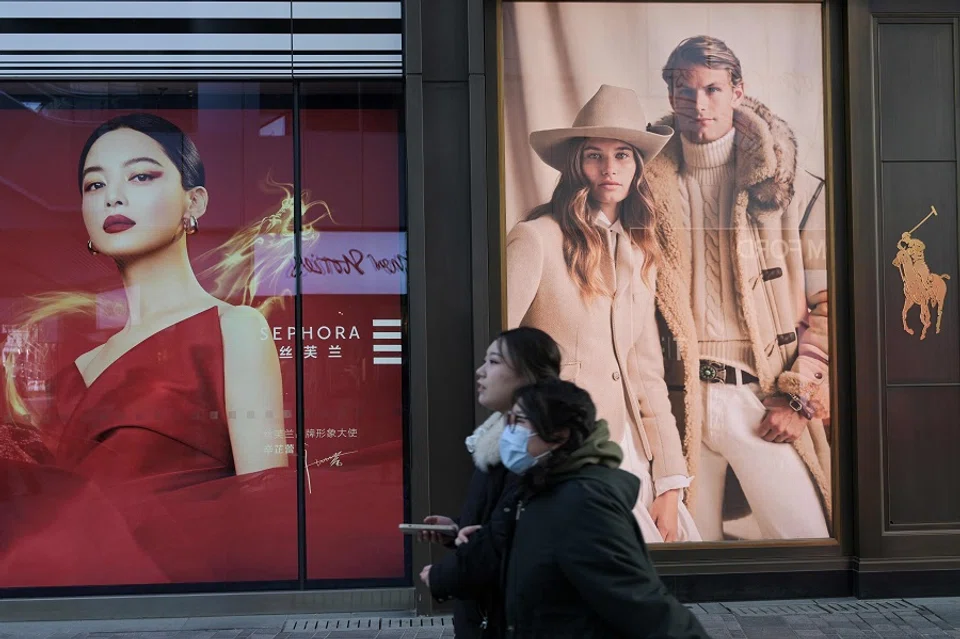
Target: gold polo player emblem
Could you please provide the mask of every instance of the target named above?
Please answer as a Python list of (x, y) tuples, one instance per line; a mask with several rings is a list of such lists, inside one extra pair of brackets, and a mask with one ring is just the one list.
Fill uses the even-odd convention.
[(950, 275), (931, 273), (925, 261), (925, 244), (919, 239), (912, 237), (913, 233), (932, 216), (938, 215), (935, 207), (931, 206), (931, 212), (911, 230), (902, 234), (897, 244), (898, 252), (892, 264), (898, 268), (902, 279), (905, 300), (902, 312), (903, 329), (910, 335), (914, 335), (914, 330), (910, 328), (907, 322), (907, 314), (914, 305), (919, 306), (922, 325), (920, 340), (925, 339), (927, 331), (931, 324), (931, 306), (937, 309), (936, 333), (940, 333), (944, 300), (946, 293), (946, 280), (950, 279)]

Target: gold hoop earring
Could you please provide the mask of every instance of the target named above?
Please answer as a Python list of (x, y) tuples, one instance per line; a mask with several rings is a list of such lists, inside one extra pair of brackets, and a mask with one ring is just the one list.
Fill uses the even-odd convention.
[(186, 234), (191, 235), (197, 233), (199, 230), (199, 225), (198, 221), (196, 217), (191, 215), (183, 220), (183, 226)]
[(99, 253), (95, 248), (92, 243), (92, 240), (88, 240), (87, 247), (88, 252), (92, 255), (95, 256), (99, 254)]

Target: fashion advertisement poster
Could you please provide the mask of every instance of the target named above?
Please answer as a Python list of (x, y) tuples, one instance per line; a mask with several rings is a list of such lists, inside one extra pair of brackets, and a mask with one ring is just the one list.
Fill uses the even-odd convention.
[[(399, 113), (391, 96), (363, 104), (358, 96), (327, 96), (305, 84), (299, 109), (300, 140), (293, 139), (294, 100), (288, 84), (0, 84), (0, 223), (3, 227), (0, 288), (4, 384), (0, 438), (0, 588), (24, 588), (296, 581), (298, 577), (298, 468), (302, 463), (307, 580), (395, 580), (404, 576), (404, 543), (395, 526), (404, 519), (403, 462), (403, 299), (406, 293), (406, 241), (400, 213)], [(302, 261), (296, 264), (294, 147), (301, 152)], [(298, 453), (297, 420), (303, 410), (303, 457)], [(299, 277), (303, 322), (294, 318)], [(297, 405), (298, 380), (302, 386), (302, 408)]]
[(522, 2), (502, 2), (502, 85), (506, 252), (507, 326), (531, 325), (549, 332), (562, 348), (564, 376), (588, 390), (625, 456), (621, 467), (641, 479), (634, 513), (647, 543), (823, 539), (833, 531), (830, 416), (828, 272), (821, 5), (805, 3)]

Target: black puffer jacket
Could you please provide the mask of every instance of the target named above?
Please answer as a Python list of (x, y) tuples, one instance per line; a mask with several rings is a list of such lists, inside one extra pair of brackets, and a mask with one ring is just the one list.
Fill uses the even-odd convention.
[[(474, 562), (485, 560), (475, 554), (450, 553), (433, 565), (430, 572), (430, 592), (439, 602), (454, 598), (454, 624), (457, 639), (474, 639), (498, 637), (502, 635), (501, 621), (503, 595), (499, 588), (498, 570), (499, 555), (495, 555), (493, 571), (472, 569)], [(468, 447), (473, 457), (475, 467), (458, 522), (461, 528), (473, 525), (487, 525), (503, 499), (515, 493), (518, 478), (506, 470), (500, 461), (499, 438), (504, 426), (503, 416), (497, 413), (480, 426), (468, 440)]]
[(632, 510), (638, 496), (639, 480), (633, 475), (617, 468), (622, 457), (619, 447), (610, 441), (606, 423), (602, 422), (582, 447), (549, 474), (546, 485), (534, 492), (524, 489), (511, 525), (506, 517), (493, 523), (492, 530), (505, 526), (510, 546), (503, 573), (505, 600), (504, 636), (508, 639), (616, 639), (625, 638), (705, 639), (709, 637), (693, 614), (668, 593), (656, 574)]

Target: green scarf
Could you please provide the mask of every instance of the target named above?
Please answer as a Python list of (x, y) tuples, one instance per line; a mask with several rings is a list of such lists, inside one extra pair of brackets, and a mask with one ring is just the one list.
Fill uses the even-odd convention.
[(623, 456), (622, 450), (618, 444), (610, 440), (609, 428), (605, 420), (599, 420), (594, 431), (590, 434), (581, 446), (573, 452), (557, 466), (550, 469), (551, 476), (563, 475), (574, 472), (589, 464), (599, 464), (611, 468), (618, 468), (622, 462)]

